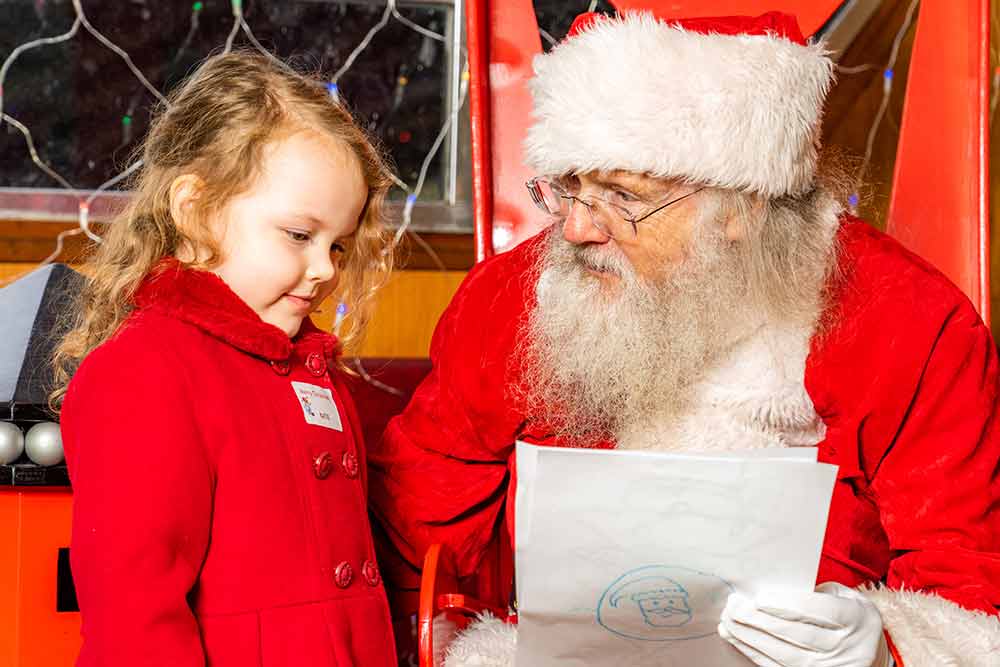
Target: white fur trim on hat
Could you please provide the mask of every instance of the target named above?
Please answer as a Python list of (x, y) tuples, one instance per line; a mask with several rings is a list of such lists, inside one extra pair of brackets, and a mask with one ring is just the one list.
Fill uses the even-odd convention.
[(534, 59), (535, 76), (530, 83), (534, 104), (534, 122), (528, 130), (525, 146), (526, 162), (539, 173), (552, 175), (593, 171), (624, 170), (758, 193), (770, 197), (802, 193), (811, 186), (816, 166), (822, 106), (833, 79), (833, 64), (821, 45), (801, 45), (774, 34), (752, 35), (702, 34), (659, 21), (648, 13), (632, 13), (600, 20)]

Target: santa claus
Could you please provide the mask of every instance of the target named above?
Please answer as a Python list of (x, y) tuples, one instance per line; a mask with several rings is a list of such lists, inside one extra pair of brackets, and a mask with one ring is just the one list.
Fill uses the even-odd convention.
[[(807, 44), (792, 17), (773, 13), (761, 17), (664, 21), (650, 14), (582, 15), (563, 42), (534, 62), (534, 119), (524, 147), (528, 163), (541, 175), (528, 183), (529, 196), (554, 221), (548, 232), (474, 268), (438, 325), (431, 351), (434, 369), (372, 456), (372, 506), (397, 552), (396, 581), (412, 576), (430, 543), (443, 543), (455, 554), (459, 575), (473, 575), (496, 532), (513, 526), (513, 442), (671, 451), (815, 446), (820, 460), (839, 466), (815, 592), (797, 596), (730, 597), (717, 631), (757, 665), (885, 665), (896, 659), (910, 667), (1000, 665), (1000, 427), (997, 423), (998, 364), (993, 339), (971, 304), (940, 272), (844, 210), (850, 180), (818, 147), (821, 112), (834, 67), (821, 45)], [(517, 627), (483, 618), (451, 643), (447, 665), (511, 665)]]

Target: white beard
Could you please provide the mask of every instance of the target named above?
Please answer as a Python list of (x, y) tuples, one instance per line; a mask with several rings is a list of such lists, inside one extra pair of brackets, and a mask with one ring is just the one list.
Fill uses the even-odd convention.
[[(683, 263), (655, 284), (638, 278), (615, 246), (573, 246), (553, 230), (538, 267), (537, 305), (530, 317), (519, 354), (522, 373), (522, 396), (526, 414), (550, 427), (570, 443), (584, 446), (602, 438), (613, 438), (623, 447), (646, 448), (665, 440), (681, 442), (677, 435), (685, 420), (705, 401), (705, 382), (745, 381), (722, 373), (722, 379), (712, 375), (762, 331), (788, 331), (805, 351), (821, 311), (821, 293), (832, 253), (836, 215), (831, 208), (827, 229), (819, 230), (826, 242), (812, 244), (821, 251), (802, 259), (821, 263), (810, 274), (815, 285), (785, 299), (797, 303), (763, 304), (748, 259), (739, 244), (726, 239), (711, 210), (691, 242)], [(611, 291), (585, 267), (612, 272), (621, 279), (617, 288)], [(791, 366), (795, 381), (801, 387), (805, 352)], [(783, 323), (775, 311), (796, 314)]]

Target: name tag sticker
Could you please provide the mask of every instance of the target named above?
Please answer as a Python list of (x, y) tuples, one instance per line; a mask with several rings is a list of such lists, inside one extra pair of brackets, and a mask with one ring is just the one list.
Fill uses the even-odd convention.
[(291, 384), (297, 396), (306, 422), (338, 431), (343, 431), (342, 422), (330, 389), (302, 382), (291, 381)]

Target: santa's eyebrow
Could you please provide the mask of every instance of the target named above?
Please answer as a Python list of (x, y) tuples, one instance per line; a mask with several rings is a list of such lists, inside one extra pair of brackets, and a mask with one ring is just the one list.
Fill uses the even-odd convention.
[(649, 188), (642, 181), (634, 180), (626, 175), (617, 176), (613, 175), (595, 176), (591, 179), (596, 183), (602, 186), (612, 186), (636, 192), (646, 192)]

